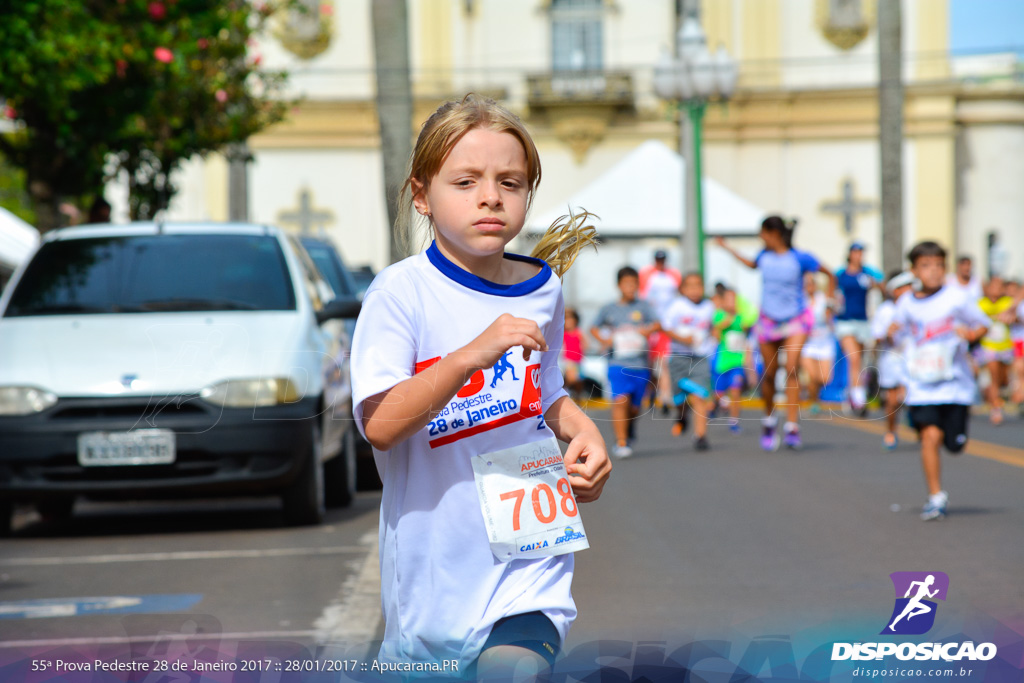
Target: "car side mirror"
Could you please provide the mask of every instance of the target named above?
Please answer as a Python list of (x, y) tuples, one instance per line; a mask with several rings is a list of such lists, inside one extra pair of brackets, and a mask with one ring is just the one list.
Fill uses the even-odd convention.
[(362, 304), (360, 300), (353, 298), (339, 298), (331, 301), (325, 304), (316, 314), (317, 323), (321, 325), (329, 320), (343, 318), (356, 318), (359, 314)]

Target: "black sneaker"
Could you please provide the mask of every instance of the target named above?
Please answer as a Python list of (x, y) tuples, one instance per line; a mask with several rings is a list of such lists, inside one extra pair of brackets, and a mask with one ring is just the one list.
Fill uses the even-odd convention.
[(694, 442), (694, 446), (695, 450), (700, 451), (706, 451), (711, 447), (706, 437), (698, 437)]

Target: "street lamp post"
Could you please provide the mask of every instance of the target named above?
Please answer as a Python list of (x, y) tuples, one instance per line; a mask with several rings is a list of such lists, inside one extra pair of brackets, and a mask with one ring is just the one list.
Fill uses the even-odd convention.
[(679, 109), (681, 153), (685, 164), (684, 194), (685, 217), (682, 227), (683, 261), (684, 271), (696, 270), (704, 275), (702, 172), (701, 167), (701, 146), (703, 118), (708, 98), (716, 94), (721, 98), (728, 98), (734, 91), (738, 75), (737, 63), (722, 46), (712, 55), (707, 48), (705, 35), (699, 21), (692, 15), (683, 21), (676, 37), (676, 57), (664, 51), (655, 67), (653, 88), (660, 98), (676, 102)]

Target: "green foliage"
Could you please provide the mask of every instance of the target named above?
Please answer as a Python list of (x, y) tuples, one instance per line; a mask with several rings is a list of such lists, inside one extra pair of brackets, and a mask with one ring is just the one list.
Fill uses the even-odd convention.
[(0, 156), (0, 206), (10, 211), (17, 216), (30, 224), (35, 224), (35, 214), (31, 206), (28, 195), (25, 189), (25, 173), (20, 169), (13, 167), (4, 157)]
[(231, 142), (241, 141), (283, 117), (288, 104), (280, 99), (286, 74), (260, 69), (259, 58), (250, 52), (254, 37), (263, 32), (273, 11), (294, 0), (258, 4), (243, 0), (17, 0), (0, 9), (0, 95), (6, 100), (8, 114), (24, 125), (24, 136), (0, 138), (0, 152), (27, 174), (28, 189), (34, 201), (55, 204), (62, 198), (99, 192), (105, 181), (122, 171), (128, 174), (133, 217), (148, 218), (167, 205), (175, 192), (169, 175), (191, 156), (214, 151)]

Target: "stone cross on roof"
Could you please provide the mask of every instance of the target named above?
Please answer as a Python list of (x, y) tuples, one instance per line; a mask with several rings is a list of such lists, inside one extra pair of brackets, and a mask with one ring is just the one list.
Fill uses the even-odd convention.
[(852, 179), (846, 178), (841, 185), (842, 197), (839, 201), (832, 200), (824, 202), (820, 205), (820, 211), (827, 213), (838, 214), (842, 216), (844, 230), (847, 235), (853, 234), (854, 222), (857, 214), (871, 212), (878, 208), (878, 203), (870, 200), (858, 200), (854, 198), (855, 193)]
[(302, 235), (312, 235), (314, 226), (317, 228), (317, 232), (322, 234), (325, 226), (334, 222), (334, 216), (330, 211), (313, 209), (309, 190), (304, 187), (299, 194), (299, 210), (282, 211), (278, 215), (278, 222), (297, 225)]

